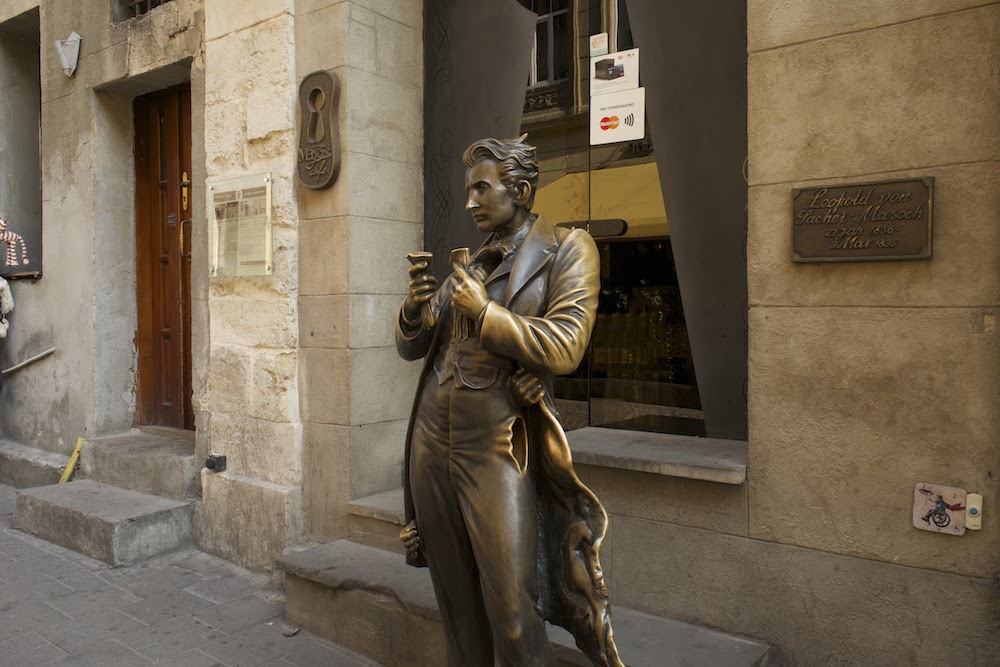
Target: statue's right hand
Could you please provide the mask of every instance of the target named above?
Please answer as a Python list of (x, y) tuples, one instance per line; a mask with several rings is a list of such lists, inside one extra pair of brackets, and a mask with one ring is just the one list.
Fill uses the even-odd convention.
[(430, 300), (436, 291), (438, 281), (432, 274), (428, 273), (428, 262), (420, 261), (415, 263), (408, 269), (410, 277), (408, 285), (408, 293), (403, 303), (404, 312), (406, 319), (412, 322), (419, 318), (422, 305)]
[(414, 520), (409, 522), (400, 532), (399, 539), (402, 541), (408, 555), (414, 557), (418, 554), (420, 547), (420, 537)]

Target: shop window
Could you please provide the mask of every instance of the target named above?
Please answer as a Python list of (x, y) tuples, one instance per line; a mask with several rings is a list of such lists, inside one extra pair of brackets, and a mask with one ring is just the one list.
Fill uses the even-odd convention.
[[(673, 255), (673, 248), (651, 139), (610, 148), (590, 147), (585, 136), (567, 141), (574, 133), (538, 129), (531, 138), (545, 154), (535, 210), (557, 225), (585, 228), (594, 235), (601, 258), (601, 287), (597, 321), (586, 360), (574, 374), (556, 379), (555, 392), (560, 415), (567, 429), (593, 426), (702, 436), (706, 434), (695, 369)], [(580, 163), (578, 172), (565, 167)]]
[[(601, 292), (597, 321), (586, 360), (574, 374), (556, 379), (555, 392), (560, 416), (567, 429), (594, 426), (705, 436), (705, 427), (674, 260), (670, 234), (652, 138), (620, 144), (589, 146), (588, 108), (583, 105), (554, 123), (549, 117), (538, 123), (532, 114), (526, 114), (522, 128), (540, 151), (541, 172), (534, 210), (554, 224), (587, 229), (596, 239), (601, 258)], [(581, 4), (578, 31), (593, 30), (596, 17), (601, 31), (613, 33), (619, 48), (632, 48), (632, 37), (623, 1), (593, 0)], [(581, 72), (589, 72), (589, 53), (580, 53)], [(572, 41), (587, 35), (577, 35), (568, 40), (564, 57), (573, 58)], [(589, 98), (589, 90), (583, 86), (583, 101)]]
[[(479, 0), (428, 0), (426, 15), (430, 33), (444, 38), (428, 41), (425, 176), (428, 180), (425, 238), (437, 266), (446, 267), (449, 249), (479, 242), (461, 208), (460, 166), (454, 167), (463, 144), (488, 132), (510, 137), (521, 130), (537, 148), (541, 168), (534, 209), (553, 224), (586, 229), (595, 238), (601, 257), (601, 291), (598, 318), (587, 356), (576, 374), (557, 379), (554, 394), (562, 422), (568, 429), (595, 426), (739, 439), (746, 438), (746, 388), (745, 182), (733, 180), (745, 158), (745, 42), (745, 20), (738, 7), (695, 12), (656, 0), (518, 0), (536, 16), (518, 10), (485, 19), (474, 11)], [(644, 45), (642, 82), (652, 99), (672, 101), (647, 110), (646, 133), (639, 141), (590, 146), (588, 35), (607, 31), (612, 52)], [(532, 54), (504, 43), (487, 50), (471, 36), (504, 29), (534, 32)], [(482, 70), (508, 73), (475, 100), (460, 99), (454, 91), (480, 86)], [(724, 55), (725, 68), (696, 71), (715, 49)], [(523, 113), (517, 118), (507, 100), (524, 95)], [(690, 51), (703, 54), (696, 59), (678, 57)], [(725, 31), (715, 29), (716, 13)], [(671, 161), (664, 158), (669, 142)]]

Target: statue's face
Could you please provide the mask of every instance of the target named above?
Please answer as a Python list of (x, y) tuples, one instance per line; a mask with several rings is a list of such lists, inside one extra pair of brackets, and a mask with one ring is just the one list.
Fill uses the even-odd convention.
[(481, 159), (466, 171), (466, 189), (468, 197), (466, 207), (475, 221), (478, 229), (484, 233), (495, 232), (502, 236), (513, 232), (518, 211), (518, 207), (505, 186), (500, 180), (498, 163), (491, 159)]

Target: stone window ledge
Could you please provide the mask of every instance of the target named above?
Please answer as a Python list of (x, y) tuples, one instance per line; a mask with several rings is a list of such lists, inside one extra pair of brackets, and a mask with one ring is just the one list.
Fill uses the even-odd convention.
[(725, 484), (739, 485), (745, 482), (748, 463), (748, 442), (739, 441), (654, 433), (595, 427), (588, 427), (567, 432), (574, 463), (709, 481)]
[[(745, 483), (748, 457), (747, 441), (739, 441), (653, 433), (594, 427), (589, 427), (567, 432), (574, 463), (601, 467), (621, 469), (735, 485)], [(347, 507), (348, 514), (403, 526), (403, 490), (398, 488), (351, 501)]]

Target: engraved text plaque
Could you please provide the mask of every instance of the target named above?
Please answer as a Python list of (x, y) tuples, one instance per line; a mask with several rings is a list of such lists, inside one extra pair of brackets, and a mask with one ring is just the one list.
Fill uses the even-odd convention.
[(792, 190), (793, 237), (793, 262), (812, 262), (927, 259), (931, 257), (933, 177)]

